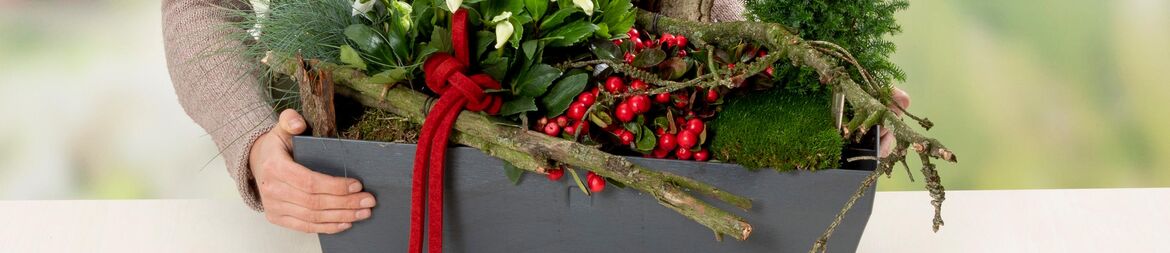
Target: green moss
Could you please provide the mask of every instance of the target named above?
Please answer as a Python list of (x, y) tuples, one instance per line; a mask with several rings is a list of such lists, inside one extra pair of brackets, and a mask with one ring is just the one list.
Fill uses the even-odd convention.
[(417, 143), (418, 140), (420, 127), (404, 118), (382, 110), (374, 109), (368, 109), (361, 117), (361, 118), (344, 132), (342, 137), (348, 139), (355, 139), (375, 141), (402, 143)]
[(716, 159), (740, 164), (751, 169), (773, 168), (779, 171), (786, 171), (794, 169), (816, 170), (837, 167), (844, 141), (833, 126), (833, 119), (830, 112), (830, 96), (818, 93), (800, 95), (780, 89), (768, 90), (731, 98), (715, 120), (708, 124), (714, 134), (711, 145), (712, 153)]

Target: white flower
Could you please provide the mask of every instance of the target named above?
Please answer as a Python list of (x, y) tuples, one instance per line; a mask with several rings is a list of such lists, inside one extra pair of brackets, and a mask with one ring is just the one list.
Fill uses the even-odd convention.
[(447, 6), (452, 13), (456, 12), (460, 7), (463, 1), (464, 0), (446, 0), (446, 2)]
[(352, 6), (352, 16), (356, 16), (360, 14), (364, 15), (372, 9), (376, 1), (370, 0), (355, 0)]
[(500, 49), (508, 40), (514, 32), (514, 28), (512, 24), (508, 20), (512, 15), (512, 13), (506, 11), (492, 18), (492, 22), (496, 22), (495, 27), (496, 41), (495, 48)]
[(573, 0), (573, 3), (577, 6), (583, 9), (583, 10), (587, 16), (591, 16), (593, 14), (594, 8), (594, 4), (592, 0)]

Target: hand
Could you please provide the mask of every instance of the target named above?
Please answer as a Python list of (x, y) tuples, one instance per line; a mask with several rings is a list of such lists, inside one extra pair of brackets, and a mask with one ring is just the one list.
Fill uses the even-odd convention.
[[(879, 154), (881, 158), (885, 158), (891, 154), (896, 143), (896, 137), (889, 131), (883, 127), (880, 132), (880, 139), (881, 145)], [(904, 109), (908, 109), (910, 105), (910, 98), (908, 94), (902, 90), (894, 87), (892, 96), (893, 100)], [(902, 116), (904, 112), (900, 110), (895, 106), (890, 106), (889, 109), (895, 113), (898, 117)]]
[(376, 203), (373, 195), (362, 191), (362, 184), (355, 179), (330, 176), (312, 171), (291, 159), (292, 137), (305, 131), (306, 127), (304, 120), (296, 111), (289, 109), (281, 113), (277, 125), (257, 139), (250, 151), (249, 160), (259, 193), (268, 221), (277, 225), (299, 231), (310, 233), (338, 233), (351, 227), (353, 222), (366, 219), (371, 216), (371, 209)]

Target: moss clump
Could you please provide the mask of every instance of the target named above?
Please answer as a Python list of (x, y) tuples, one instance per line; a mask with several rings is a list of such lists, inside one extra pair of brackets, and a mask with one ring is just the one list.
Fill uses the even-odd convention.
[(360, 119), (344, 132), (342, 137), (348, 139), (356, 139), (374, 141), (402, 143), (417, 143), (419, 136), (420, 127), (407, 119), (379, 109), (367, 109)]
[(709, 125), (715, 135), (711, 140), (711, 150), (716, 159), (740, 164), (751, 169), (768, 168), (784, 171), (795, 169), (815, 170), (837, 167), (844, 141), (835, 129), (830, 109), (830, 95), (818, 93), (800, 95), (780, 89), (772, 89), (731, 98), (717, 117)]

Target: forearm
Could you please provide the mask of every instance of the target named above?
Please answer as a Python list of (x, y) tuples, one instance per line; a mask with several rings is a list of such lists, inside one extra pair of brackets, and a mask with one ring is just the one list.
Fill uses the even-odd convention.
[(245, 0), (164, 0), (162, 9), (164, 42), (171, 78), (179, 101), (188, 115), (210, 135), (218, 147), (246, 203), (259, 211), (261, 207), (247, 159), (248, 152), (256, 138), (270, 129), (275, 122), (274, 113), (259, 82), (258, 73), (240, 52), (243, 48), (241, 41), (233, 40), (232, 34), (242, 32), (230, 26), (233, 14), (228, 10), (250, 8)]

